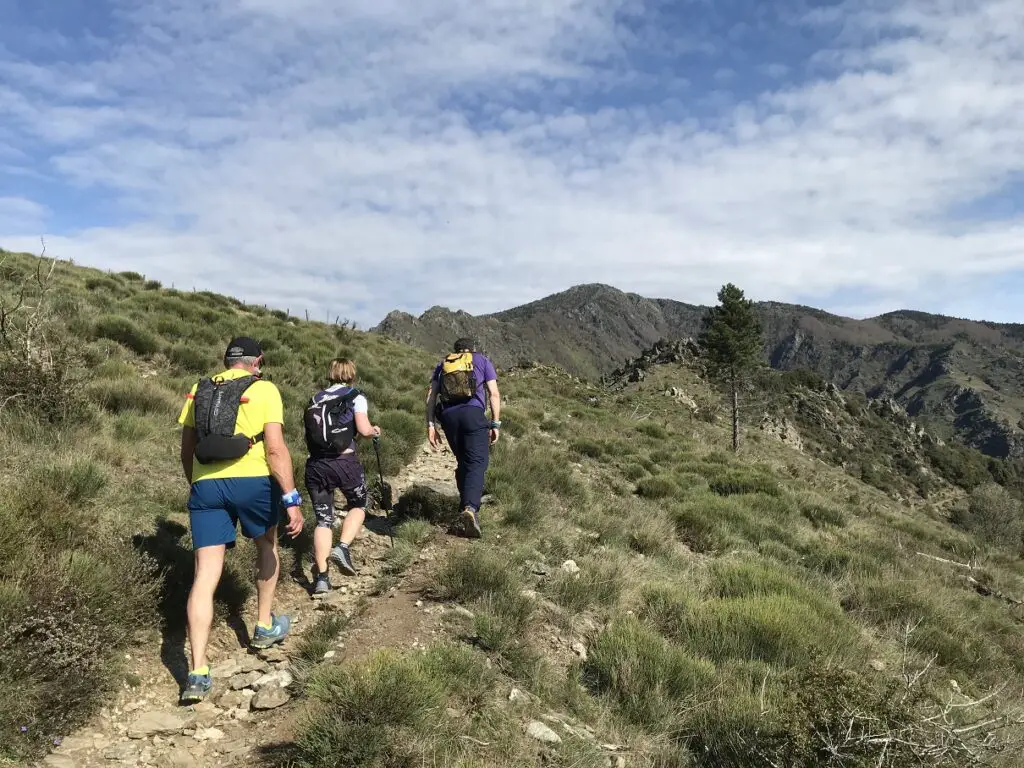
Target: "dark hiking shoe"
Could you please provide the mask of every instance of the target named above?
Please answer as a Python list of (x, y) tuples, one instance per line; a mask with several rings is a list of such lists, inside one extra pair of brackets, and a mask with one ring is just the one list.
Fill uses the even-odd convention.
[(329, 556), (331, 561), (337, 565), (341, 571), (354, 577), (357, 573), (351, 558), (349, 547), (344, 544), (337, 544), (331, 551)]
[(470, 538), (481, 538), (482, 533), (479, 521), (479, 513), (470, 507), (466, 507), (462, 513), (462, 519), (465, 535)]
[(181, 703), (194, 703), (203, 701), (209, 694), (212, 689), (212, 677), (210, 674), (202, 675), (191, 672), (188, 676), (186, 685), (181, 694)]
[(290, 620), (288, 616), (272, 616), (272, 625), (271, 629), (265, 629), (257, 624), (250, 645), (255, 648), (262, 649), (270, 648), (273, 644), (283, 641), (290, 629)]
[(313, 597), (320, 597), (330, 592), (332, 587), (329, 577), (327, 573), (318, 573), (315, 577), (312, 593)]

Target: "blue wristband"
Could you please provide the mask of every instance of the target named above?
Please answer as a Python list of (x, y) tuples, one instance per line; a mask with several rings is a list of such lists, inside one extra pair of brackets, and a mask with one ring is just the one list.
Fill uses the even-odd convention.
[(286, 507), (297, 507), (302, 505), (302, 497), (296, 488), (289, 493), (282, 496), (282, 504)]

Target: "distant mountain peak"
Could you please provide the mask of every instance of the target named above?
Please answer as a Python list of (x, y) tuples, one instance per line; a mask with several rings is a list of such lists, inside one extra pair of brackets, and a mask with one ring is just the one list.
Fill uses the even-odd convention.
[[(871, 319), (855, 320), (810, 307), (767, 301), (755, 304), (764, 330), (766, 360), (779, 369), (809, 368), (837, 386), (874, 396), (893, 392), (901, 406), (910, 408), (935, 431), (996, 455), (1024, 455), (1024, 437), (1016, 426), (1024, 423), (1024, 371), (1016, 361), (1024, 358), (1024, 326), (975, 322), (910, 310), (895, 310)], [(392, 312), (373, 330), (441, 354), (459, 334), (473, 336), (498, 365), (509, 366), (528, 361), (557, 365), (581, 377), (597, 381), (662, 340), (696, 337), (707, 308), (667, 299), (651, 299), (602, 283), (583, 283), (519, 306), (480, 317), (438, 305), (416, 318), (405, 312)], [(948, 392), (965, 381), (977, 381), (970, 413), (965, 413), (967, 400), (960, 398), (954, 408)]]

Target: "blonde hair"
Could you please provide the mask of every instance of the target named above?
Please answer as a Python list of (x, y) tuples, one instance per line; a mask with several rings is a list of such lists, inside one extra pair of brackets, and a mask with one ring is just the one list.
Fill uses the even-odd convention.
[(350, 384), (354, 381), (357, 372), (355, 363), (351, 360), (346, 358), (337, 358), (331, 361), (328, 374), (328, 378), (331, 383), (337, 384), (341, 383)]

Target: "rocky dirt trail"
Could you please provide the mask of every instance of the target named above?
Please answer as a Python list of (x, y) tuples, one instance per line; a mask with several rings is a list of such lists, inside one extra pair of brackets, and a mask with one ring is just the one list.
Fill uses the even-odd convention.
[[(126, 682), (118, 695), (88, 724), (55, 744), (53, 751), (36, 765), (53, 768), (234, 766), (251, 765), (258, 748), (290, 739), (292, 713), (298, 706), (290, 688), (293, 681), (293, 657), (302, 634), (313, 625), (320, 611), (340, 611), (353, 619), (324, 660), (330, 663), (352, 663), (380, 648), (414, 648), (428, 643), (439, 631), (445, 607), (427, 603), (418, 596), (429, 567), (441, 551), (466, 543), (439, 530), (401, 577), (380, 592), (378, 582), (390, 544), (385, 519), (369, 517), (352, 549), (359, 576), (348, 578), (332, 569), (333, 593), (317, 601), (308, 595), (308, 555), (302, 558), (303, 575), (286, 572), (284, 559), (275, 607), (276, 613), (287, 614), (294, 620), (291, 636), (282, 644), (258, 653), (246, 648), (255, 610), (255, 594), (246, 603), (243, 623), (215, 620), (210, 655), (215, 688), (206, 702), (186, 707), (178, 704), (179, 682), (187, 663), (180, 637), (138, 649), (126, 659)], [(454, 496), (454, 459), (448, 451), (434, 453), (426, 446), (392, 483), (395, 503), (413, 485), (425, 485)]]

